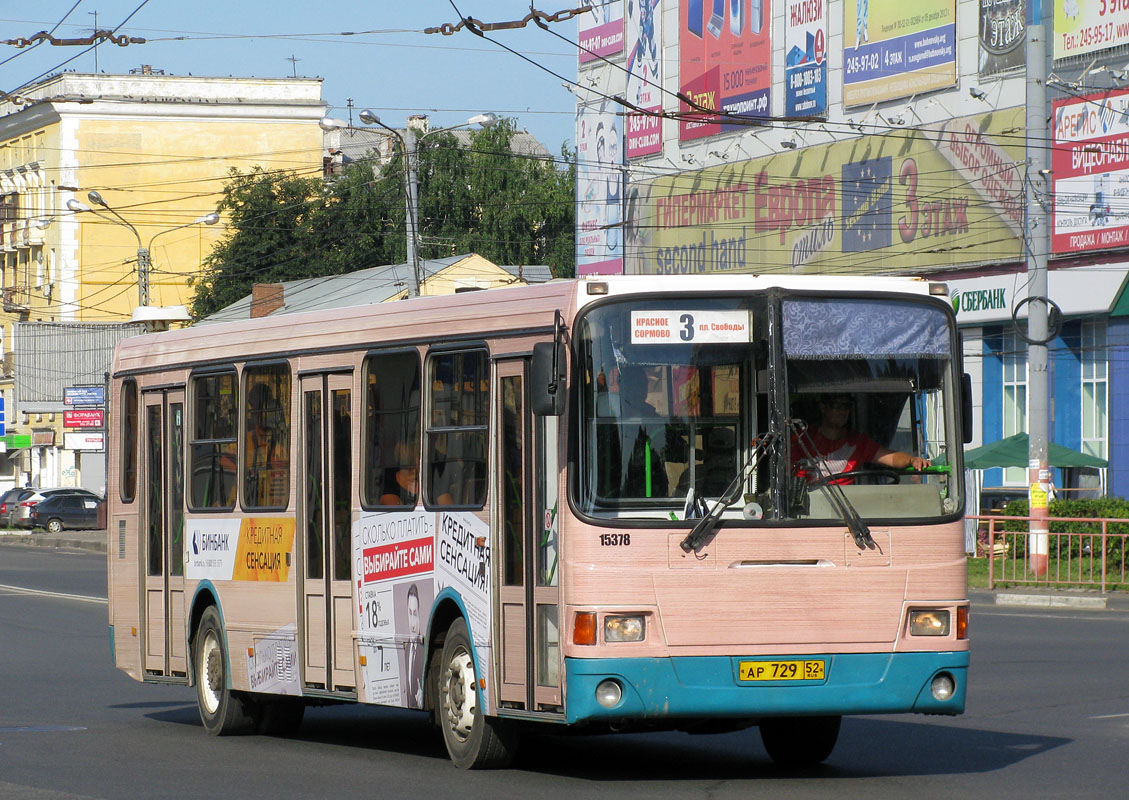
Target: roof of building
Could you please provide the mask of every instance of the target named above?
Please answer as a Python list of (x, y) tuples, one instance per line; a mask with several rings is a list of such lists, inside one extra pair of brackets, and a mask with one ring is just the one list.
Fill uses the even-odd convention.
[[(388, 301), (404, 293), (413, 278), (411, 264), (403, 263), (368, 268), (345, 274), (301, 279), (282, 283), (284, 305), (271, 313), (271, 316), (334, 308), (373, 304)], [(198, 325), (250, 318), (251, 295), (247, 295), (229, 306), (199, 321)], [(528, 284), (543, 283), (553, 279), (550, 267), (543, 265), (523, 265), (515, 266), (495, 265)], [(463, 254), (440, 259), (421, 260), (421, 282), (425, 282), (430, 278), (470, 258), (474, 254)]]

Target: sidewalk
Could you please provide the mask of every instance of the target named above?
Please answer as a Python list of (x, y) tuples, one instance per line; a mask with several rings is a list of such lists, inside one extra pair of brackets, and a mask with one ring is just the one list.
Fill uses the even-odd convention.
[[(1113, 592), (1103, 595), (1097, 592), (1082, 590), (1024, 588), (990, 591), (983, 589), (969, 589), (969, 597), (976, 606), (1027, 607), (1055, 609), (1106, 610), (1129, 612), (1129, 593)], [(19, 530), (0, 530), (0, 545), (6, 544), (83, 551), (106, 554), (107, 550), (107, 530), (83, 530), (65, 531), (59, 534), (50, 534), (40, 530), (35, 533)]]

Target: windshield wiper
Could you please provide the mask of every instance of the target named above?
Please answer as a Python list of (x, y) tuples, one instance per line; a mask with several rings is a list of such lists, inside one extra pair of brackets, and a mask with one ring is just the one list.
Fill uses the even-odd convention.
[[(768, 433), (752, 442), (753, 447), (745, 464), (713, 506), (695, 525), (688, 535), (680, 543), (681, 549), (686, 552), (697, 551), (718, 523), (724, 510), (735, 500), (748, 478), (779, 437), (777, 433)], [(692, 486), (689, 492), (693, 492)]]
[(831, 471), (829, 466), (820, 454), (814, 453), (805, 440), (806, 424), (801, 420), (790, 420), (789, 423), (796, 435), (796, 439), (804, 453), (804, 457), (820, 466), (820, 479), (816, 482), (817, 487), (825, 491), (830, 502), (837, 512), (853, 537), (857, 547), (861, 550), (868, 549), (880, 549), (872, 536), (868, 526), (850, 502), (840, 485), (830, 480)]

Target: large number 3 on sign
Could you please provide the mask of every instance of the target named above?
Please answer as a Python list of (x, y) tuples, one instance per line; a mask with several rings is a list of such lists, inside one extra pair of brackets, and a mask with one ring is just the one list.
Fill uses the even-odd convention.
[(685, 327), (679, 332), (680, 338), (684, 341), (691, 341), (694, 337), (694, 318), (692, 314), (682, 314), (680, 317), (680, 321)]

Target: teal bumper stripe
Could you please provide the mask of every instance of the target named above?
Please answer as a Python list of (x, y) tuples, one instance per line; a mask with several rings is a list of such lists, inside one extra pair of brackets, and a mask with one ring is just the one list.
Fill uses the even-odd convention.
[[(969, 653), (961, 652), (834, 654), (798, 654), (757, 658), (709, 657), (566, 659), (566, 716), (569, 723), (602, 720), (686, 718), (740, 718), (789, 715), (919, 713), (958, 714), (964, 711)], [(797, 659), (823, 659), (826, 663), (825, 679), (809, 681), (739, 682), (738, 663), (742, 660), (780, 661)], [(596, 685), (609, 677), (620, 682), (623, 698), (610, 710), (595, 702)], [(957, 684), (953, 696), (944, 702), (933, 699), (930, 687), (933, 677), (947, 671)]]

